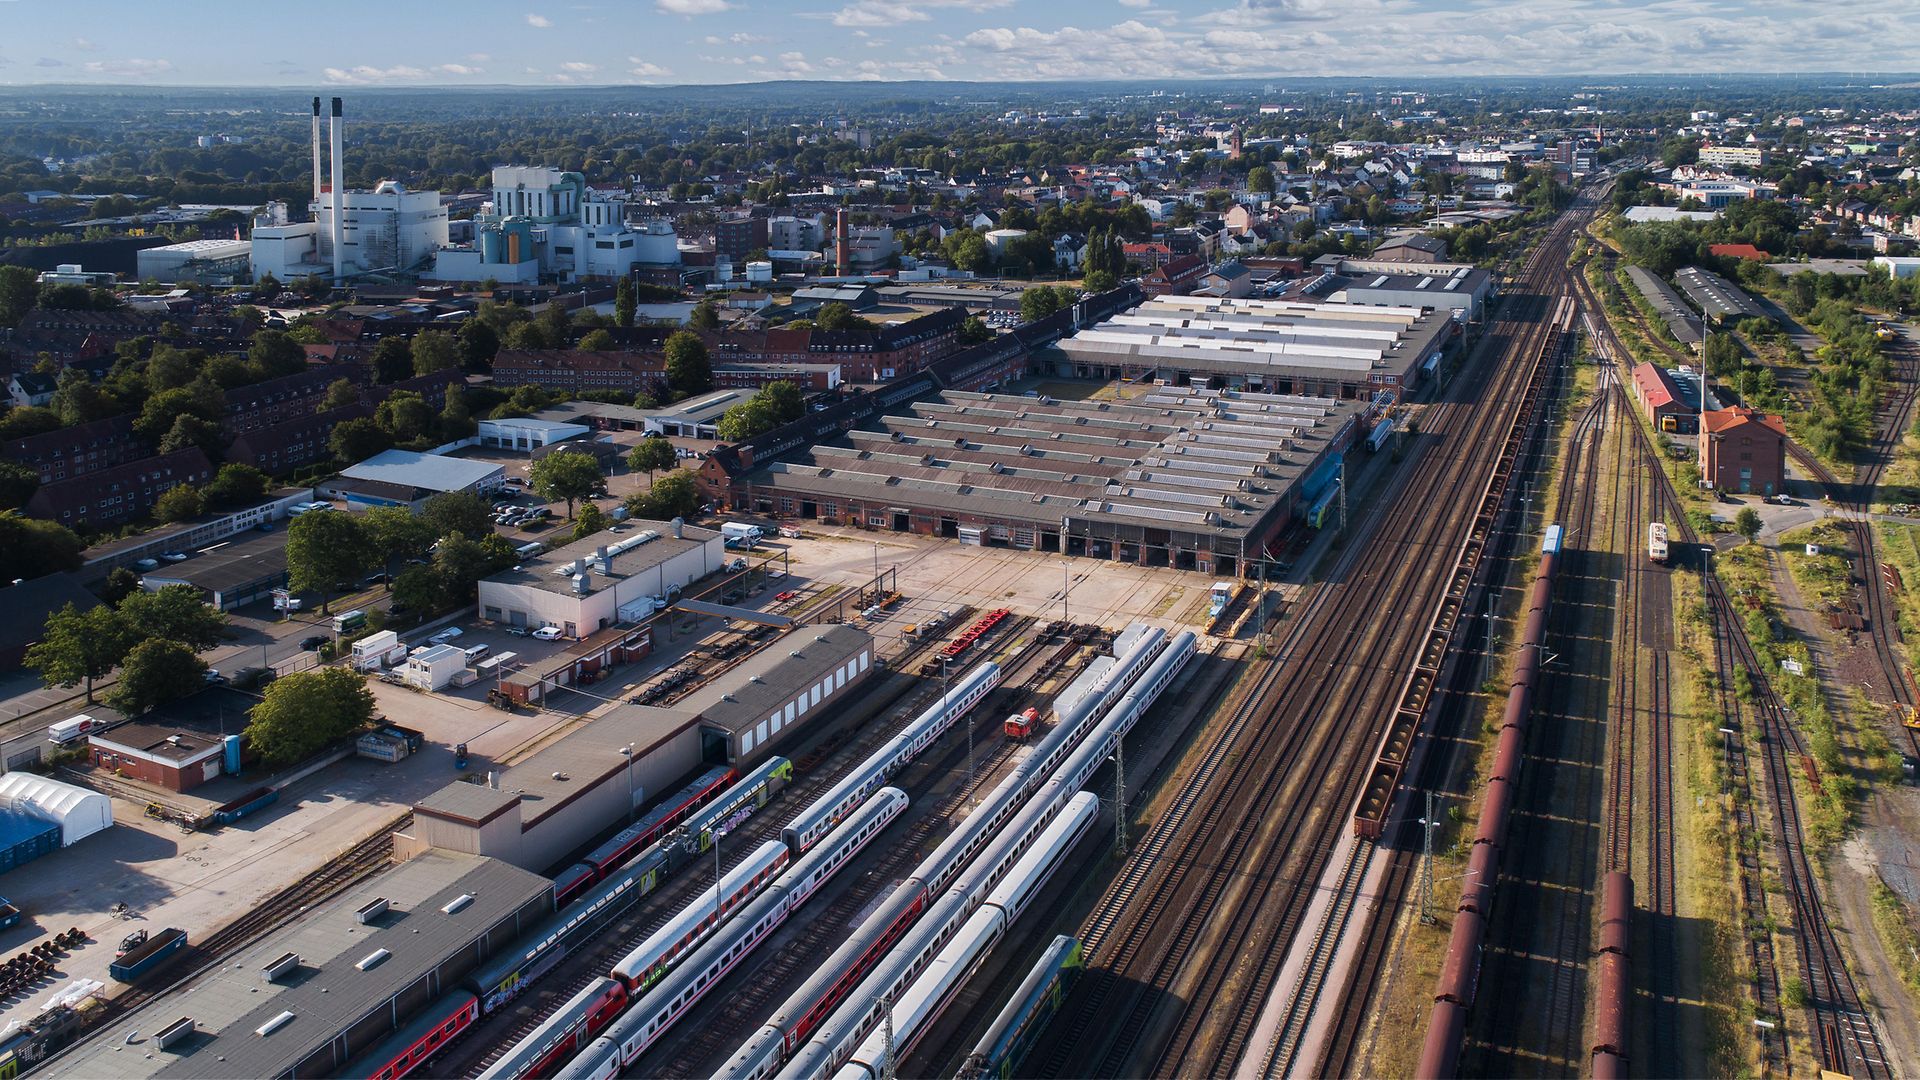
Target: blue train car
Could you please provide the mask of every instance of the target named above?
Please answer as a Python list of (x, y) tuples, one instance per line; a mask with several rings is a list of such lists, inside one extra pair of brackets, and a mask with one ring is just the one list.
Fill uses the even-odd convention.
[(1563, 526), (1559, 524), (1554, 524), (1547, 527), (1544, 533), (1541, 552), (1547, 555), (1556, 555), (1560, 553), (1563, 540)]
[(482, 1012), (489, 1015), (579, 946), (624, 914), (638, 899), (654, 890), (669, 863), (663, 844), (659, 844), (622, 870), (617, 870), (575, 902), (557, 912), (515, 943), (512, 948), (468, 976), (468, 986), (478, 995)]
[(957, 1075), (972, 1080), (1009, 1079), (1023, 1074), (1018, 1070), (1082, 970), (1081, 943), (1074, 937), (1063, 935), (1055, 937), (963, 1064)]

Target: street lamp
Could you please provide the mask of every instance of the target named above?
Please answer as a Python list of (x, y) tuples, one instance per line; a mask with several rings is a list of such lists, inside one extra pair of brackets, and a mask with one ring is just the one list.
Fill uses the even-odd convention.
[(625, 767), (628, 783), (628, 823), (632, 823), (634, 808), (634, 790), (632, 769), (635, 755), (635, 749), (633, 745), (629, 744), (619, 748), (618, 753), (625, 758)]

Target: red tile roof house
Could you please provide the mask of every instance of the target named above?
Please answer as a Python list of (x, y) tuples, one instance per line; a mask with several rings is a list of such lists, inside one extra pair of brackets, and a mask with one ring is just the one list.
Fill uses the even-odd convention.
[(1711, 254), (1718, 257), (1732, 257), (1752, 261), (1769, 261), (1772, 256), (1750, 244), (1713, 244), (1709, 249)]
[(1705, 413), (1706, 442), (1704, 474), (1717, 490), (1770, 496), (1785, 489), (1786, 435), (1783, 418), (1740, 406)]

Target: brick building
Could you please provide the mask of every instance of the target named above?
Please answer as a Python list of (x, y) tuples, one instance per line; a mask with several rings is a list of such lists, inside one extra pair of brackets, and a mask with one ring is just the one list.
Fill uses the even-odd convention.
[(1197, 287), (1208, 271), (1208, 261), (1198, 256), (1189, 255), (1176, 257), (1149, 273), (1142, 281), (1142, 287), (1149, 297), (1189, 294)]
[(1705, 475), (1717, 490), (1770, 496), (1785, 489), (1786, 433), (1782, 416), (1761, 413), (1742, 405), (1705, 413)]
[(743, 263), (752, 251), (768, 249), (768, 229), (767, 218), (762, 216), (745, 216), (725, 219), (715, 222), (715, 254), (728, 256), (735, 264)]
[(133, 413), (117, 416), (11, 440), (0, 446), (0, 457), (38, 471), (43, 483), (63, 481), (147, 455), (149, 451), (133, 434)]
[(1698, 432), (1698, 381), (1684, 384), (1665, 369), (1650, 363), (1642, 363), (1633, 368), (1633, 394), (1655, 428), (1663, 432), (1692, 435)]
[(91, 762), (97, 768), (177, 792), (186, 792), (220, 775), (224, 748), (222, 741), (205, 733), (144, 723), (127, 723), (89, 737)]
[(211, 479), (213, 470), (207, 457), (198, 447), (167, 453), (93, 471), (75, 478), (43, 485), (29, 500), (25, 508), (27, 515), (50, 520), (71, 528), (86, 525), (99, 529), (144, 517), (162, 493), (180, 484), (204, 485)]
[(375, 411), (369, 404), (358, 403), (323, 412), (311, 413), (273, 425), (250, 430), (238, 436), (226, 451), (226, 459), (231, 462), (254, 466), (272, 475), (287, 474), (302, 466), (326, 460), (331, 456), (329, 439), (334, 428), (348, 420), (371, 417)]

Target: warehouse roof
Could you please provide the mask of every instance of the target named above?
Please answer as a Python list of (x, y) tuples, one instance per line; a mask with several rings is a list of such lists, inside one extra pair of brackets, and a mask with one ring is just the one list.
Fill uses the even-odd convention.
[(819, 444), (795, 462), (775, 462), (752, 476), (752, 484), (820, 496), (838, 496), (869, 505), (895, 505), (1056, 526), (1064, 519), (1101, 519), (1139, 526), (1234, 534), (1259, 524), (1352, 425), (1365, 404), (1326, 398), (1161, 387), (1133, 402), (1073, 401), (951, 391), (907, 405), (907, 413), (874, 417), (879, 430), (856, 430), (847, 435), (849, 445)]
[[(1099, 362), (1266, 376), (1278, 379), (1317, 378), (1358, 381), (1385, 374), (1404, 380), (1453, 333), (1447, 313), (1415, 307), (1350, 305), (1301, 300), (1227, 299), (1170, 296), (1153, 299), (1130, 311), (1113, 316), (1059, 342), (1059, 347), (1071, 356)], [(1443, 289), (1449, 279), (1412, 277)]]
[[(184, 994), (165, 995), (114, 1022), (60, 1063), (63, 1074), (108, 1079), (136, 1077), (247, 1078), (282, 1075), (325, 1045), (383, 1001), (462, 952), (503, 919), (552, 889), (550, 880), (492, 859), (432, 849), (345, 892), (283, 929), (267, 935), (197, 980)], [(155, 1044), (152, 1033), (183, 1016), (192, 1017), (197, 1032), (164, 1051)], [(381, 897), (389, 903), (389, 912), (363, 925), (355, 912)], [(263, 970), (290, 952), (299, 958), (298, 967), (274, 980)], [(259, 1031), (284, 1012), (292, 1017), (263, 1035)], [(125, 1039), (136, 1030), (147, 1038), (130, 1046)], [(382, 949), (389, 955), (362, 967)]]
[(383, 452), (341, 471), (341, 475), (358, 480), (366, 480), (443, 492), (466, 490), (503, 473), (503, 467), (492, 463), (396, 449)]
[(698, 714), (701, 720), (737, 733), (763, 720), (795, 696), (873, 644), (872, 636), (859, 628), (843, 624), (803, 627), (776, 639), (734, 667), (721, 678), (678, 701), (675, 708)]
[[(519, 566), (487, 577), (487, 582), (531, 587), (553, 592), (571, 592), (577, 565), (585, 560), (590, 585), (597, 590), (605, 577), (623, 579), (653, 569), (681, 553), (701, 547), (720, 535), (712, 530), (682, 525), (677, 537), (673, 523), (630, 519), (622, 524), (618, 533), (602, 532), (526, 559)], [(599, 556), (603, 548), (612, 568)]]
[(230, 540), (205, 548), (184, 562), (164, 564), (158, 569), (145, 573), (144, 580), (151, 586), (174, 583), (186, 584), (211, 592), (231, 592), (242, 586), (255, 584), (287, 573), (287, 532), (280, 530), (266, 533), (250, 531), (238, 534)]
[(1700, 319), (1684, 302), (1671, 286), (1642, 267), (1628, 266), (1627, 272), (1635, 287), (1665, 321), (1677, 340), (1685, 344), (1696, 344), (1702, 341), (1703, 336)]
[(1708, 315), (1717, 320), (1733, 318), (1767, 318), (1766, 313), (1749, 295), (1718, 274), (1701, 267), (1686, 267), (1675, 272), (1675, 281), (1683, 292)]

